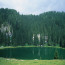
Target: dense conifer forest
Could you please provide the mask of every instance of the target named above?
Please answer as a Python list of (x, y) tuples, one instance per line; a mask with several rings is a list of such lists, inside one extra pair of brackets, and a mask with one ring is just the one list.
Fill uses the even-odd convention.
[(35, 46), (41, 45), (46, 46), (44, 45), (51, 46), (56, 46), (65, 47), (65, 12), (61, 12), (51, 11), (42, 13), (38, 15), (31, 15), (33, 14), (28, 15), (18, 14), (20, 13), (13, 9), (7, 9), (9, 8), (3, 9), (5, 8), (0, 8), (0, 46), (9, 46), (13, 45), (11, 46), (24, 45), (37, 45)]

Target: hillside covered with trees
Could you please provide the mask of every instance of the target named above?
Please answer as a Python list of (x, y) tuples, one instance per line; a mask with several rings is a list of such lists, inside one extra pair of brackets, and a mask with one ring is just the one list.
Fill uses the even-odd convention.
[(65, 47), (65, 12), (61, 12), (51, 11), (43, 13), (39, 15), (23, 15), (19, 14), (16, 10), (5, 8), (7, 9), (1, 8), (0, 11), (0, 46), (5, 45), (3, 46), (7, 46), (14, 45), (12, 46), (23, 45), (27, 45), (25, 44), (32, 45), (37, 45), (35, 46), (40, 45), (44, 45), (42, 46), (46, 45), (51, 46), (56, 46)]

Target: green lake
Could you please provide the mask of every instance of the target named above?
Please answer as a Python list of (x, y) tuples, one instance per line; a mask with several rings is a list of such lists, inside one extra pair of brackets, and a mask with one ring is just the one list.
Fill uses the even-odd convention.
[(58, 59), (65, 59), (65, 49), (60, 48), (46, 47), (19, 47), (17, 48), (10, 48), (0, 49), (0, 57), (9, 58), (14, 58), (18, 59), (31, 60), (36, 59), (49, 60), (54, 59), (55, 51), (59, 52), (58, 53), (57, 56), (58, 54)]

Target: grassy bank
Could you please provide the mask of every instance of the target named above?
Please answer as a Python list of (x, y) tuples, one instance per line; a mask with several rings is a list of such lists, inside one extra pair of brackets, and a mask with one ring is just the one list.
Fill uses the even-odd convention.
[(60, 48), (65, 49), (65, 48), (60, 47), (56, 46), (2, 46), (4, 47), (0, 46), (0, 49), (10, 48), (14, 48), (23, 47), (47, 47), (56, 48)]
[(12, 59), (4, 58), (0, 58), (0, 65), (65, 65), (65, 60), (24, 60)]

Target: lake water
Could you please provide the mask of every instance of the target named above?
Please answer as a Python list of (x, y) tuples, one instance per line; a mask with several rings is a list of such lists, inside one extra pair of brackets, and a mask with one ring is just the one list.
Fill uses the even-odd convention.
[(59, 59), (65, 59), (65, 49), (58, 48), (46, 47), (20, 47), (18, 48), (12, 48), (0, 49), (0, 57), (9, 58), (23, 59), (26, 60), (39, 59), (47, 60), (46, 59), (48, 60), (53, 59), (54, 59), (55, 51), (57, 51), (59, 53), (57, 54)]

